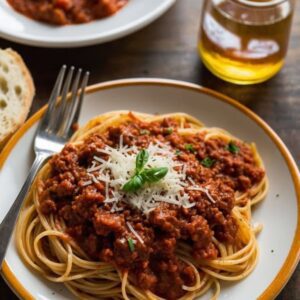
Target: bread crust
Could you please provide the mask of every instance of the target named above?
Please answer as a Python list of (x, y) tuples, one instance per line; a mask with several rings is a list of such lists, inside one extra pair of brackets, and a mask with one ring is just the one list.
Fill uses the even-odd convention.
[(12, 125), (10, 129), (2, 139), (0, 139), (0, 152), (8, 140), (13, 134), (25, 121), (28, 115), (32, 102), (35, 92), (35, 88), (34, 84), (33, 79), (30, 72), (24, 62), (21, 56), (15, 51), (10, 48), (6, 48), (8, 49), (2, 50), (4, 51), (10, 56), (12, 57), (15, 63), (19, 68), (26, 83), (26, 90), (23, 94), (24, 99), (24, 103), (22, 111), (22, 114), (19, 115), (18, 119), (16, 119), (14, 124)]

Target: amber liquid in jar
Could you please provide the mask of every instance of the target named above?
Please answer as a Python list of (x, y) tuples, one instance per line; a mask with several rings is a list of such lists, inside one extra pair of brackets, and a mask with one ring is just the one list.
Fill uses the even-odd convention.
[(214, 0), (207, 0), (204, 5), (200, 31), (199, 50), (202, 60), (209, 70), (217, 76), (227, 81), (239, 84), (249, 84), (258, 83), (267, 80), (279, 71), (283, 65), (288, 46), (289, 36), (292, 18), (292, 4), (288, 1), (282, 1), (281, 5), (256, 7), (256, 5), (245, 7), (243, 1), (235, 0), (228, 1)]

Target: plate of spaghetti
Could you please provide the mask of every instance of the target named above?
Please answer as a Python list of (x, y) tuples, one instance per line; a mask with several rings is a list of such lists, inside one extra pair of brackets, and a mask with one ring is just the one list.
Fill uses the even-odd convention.
[[(89, 87), (83, 108), (79, 128), (62, 151), (51, 158), (40, 171), (23, 206), (3, 267), (3, 275), (15, 292), (23, 299), (180, 299), (274, 299), (291, 275), (299, 259), (299, 242), (296, 237), (299, 232), (299, 173), (296, 165), (288, 151), (276, 134), (257, 116), (237, 102), (210, 90), (188, 83), (156, 79), (135, 79), (110, 82)], [(44, 112), (43, 108), (21, 128), (4, 150), (0, 158), (0, 185), (2, 192), (0, 218), (5, 215), (25, 177), (31, 162), (31, 142), (37, 122)]]

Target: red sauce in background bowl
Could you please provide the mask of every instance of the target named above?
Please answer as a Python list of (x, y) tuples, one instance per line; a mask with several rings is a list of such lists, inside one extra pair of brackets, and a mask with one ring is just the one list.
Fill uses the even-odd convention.
[(18, 12), (31, 18), (40, 21), (52, 24), (58, 25), (77, 24), (90, 22), (94, 20), (104, 18), (114, 14), (126, 4), (129, 0), (7, 0), (10, 5)]

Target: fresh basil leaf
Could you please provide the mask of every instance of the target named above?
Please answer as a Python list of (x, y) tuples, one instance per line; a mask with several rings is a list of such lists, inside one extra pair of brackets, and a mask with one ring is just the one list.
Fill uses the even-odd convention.
[(149, 158), (149, 154), (147, 150), (143, 149), (138, 153), (138, 154), (136, 158), (136, 174), (140, 173), (144, 167), (147, 162)]
[(151, 183), (156, 182), (165, 177), (168, 172), (168, 168), (166, 167), (159, 167), (161, 168), (156, 168), (146, 169), (140, 174), (144, 179), (147, 182)]
[(173, 133), (173, 128), (170, 127), (165, 129), (166, 134), (170, 135), (171, 134)]
[(142, 187), (145, 182), (144, 178), (140, 175), (134, 175), (122, 188), (122, 190), (128, 192), (135, 192)]
[(190, 152), (194, 153), (195, 151), (195, 150), (192, 144), (185, 144), (185, 149), (189, 151)]
[(180, 155), (181, 153), (181, 151), (177, 149), (176, 149), (175, 153), (176, 155)]
[(144, 169), (144, 167), (148, 161), (149, 157), (149, 154), (147, 150), (143, 149), (138, 154), (136, 158), (136, 164), (135, 175), (127, 182), (123, 185), (122, 190), (126, 192), (135, 192), (139, 189), (147, 182), (152, 183), (152, 182), (156, 182), (163, 178), (167, 173), (168, 172), (168, 168), (164, 167), (158, 168), (152, 168)]
[(135, 248), (135, 246), (133, 240), (131, 238), (128, 238), (127, 242), (128, 240), (128, 245), (131, 252), (134, 252)]
[(201, 162), (202, 165), (207, 168), (211, 168), (216, 161), (215, 159), (211, 159), (210, 157), (205, 157)]
[(150, 133), (150, 131), (146, 129), (141, 129), (140, 132), (141, 135), (149, 135)]
[(240, 148), (232, 141), (230, 141), (227, 146), (226, 149), (232, 153), (235, 154), (239, 152), (240, 150)]

